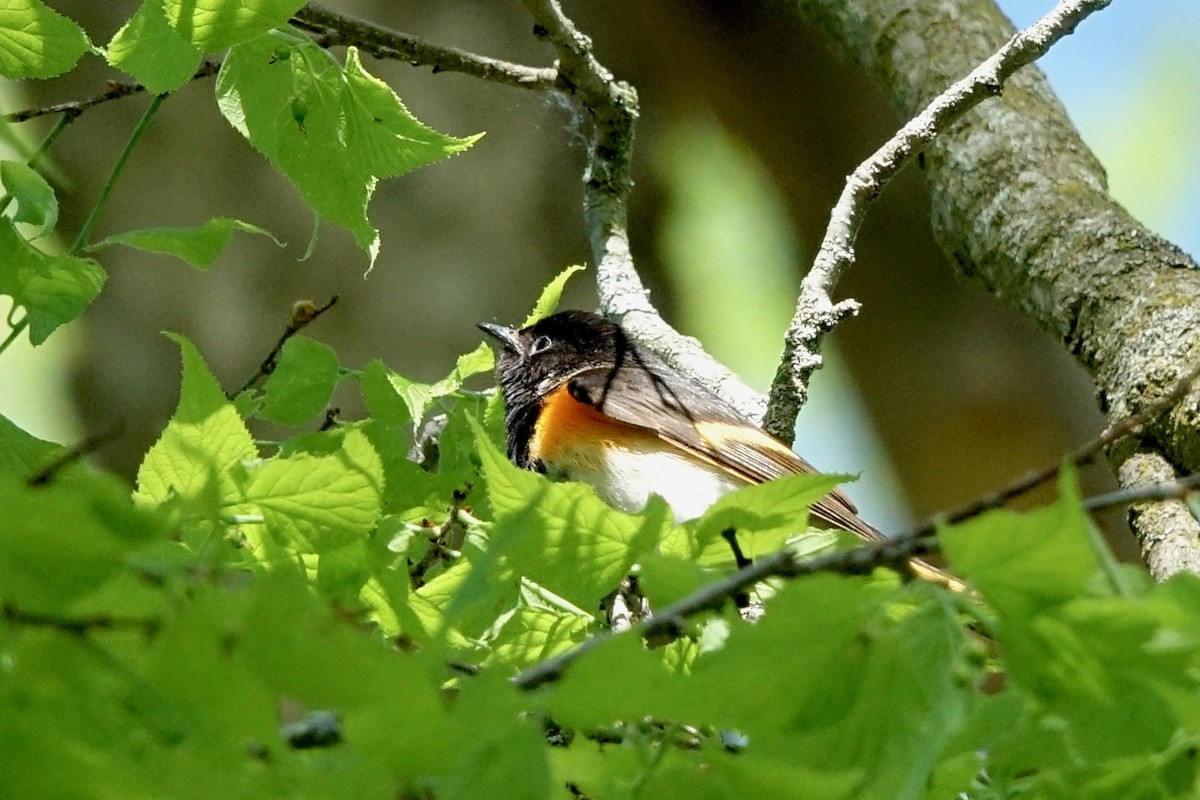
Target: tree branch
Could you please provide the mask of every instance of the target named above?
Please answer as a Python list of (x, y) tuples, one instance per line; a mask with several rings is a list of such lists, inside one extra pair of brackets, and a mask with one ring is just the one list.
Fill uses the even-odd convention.
[(856, 314), (860, 305), (854, 300), (833, 301), (832, 295), (838, 279), (855, 260), (854, 242), (870, 205), (917, 152), (978, 104), (1001, 93), (1008, 78), (1018, 69), (1036, 60), (1092, 13), (1107, 6), (1112, 0), (1063, 0), (1037, 23), (1011, 37), (996, 53), (941, 93), (850, 175), (835, 206), (814, 263), (803, 280), (794, 315), (785, 336), (784, 353), (772, 386), (764, 427), (776, 437), (791, 443), (797, 415), (807, 397), (807, 381), (821, 364), (820, 349), (822, 338), (847, 316)]
[[(1056, 336), (1095, 378), (1102, 407), (1114, 421), (1152, 404), (1200, 361), (1200, 267), (1180, 250), (1143, 227), (1108, 195), (1103, 170), (1076, 132), (1039, 70), (1022, 70), (1010, 80), (1004, 96), (976, 108), (927, 146), (923, 162), (932, 191), (934, 233), (958, 269)], [(917, 4), (899, 0), (798, 0), (798, 9), (847, 56), (863, 63), (904, 115), (913, 115), (1012, 35), (1011, 26), (990, 0), (946, 0)], [(1200, 472), (1200, 395), (1194, 386), (1188, 397), (1144, 430), (1140, 443), (1127, 443), (1109, 455), (1125, 488)], [(1155, 578), (1200, 566), (1200, 526), (1186, 513), (1134, 513), (1132, 523)], [(1060, 4), (1081, 9), (1100, 2)], [(1127, 469), (1124, 462), (1137, 454), (1138, 464)]]
[(17, 626), (51, 628), (73, 636), (82, 636), (92, 632), (118, 630), (139, 630), (148, 635), (153, 635), (161, 625), (160, 620), (152, 618), (136, 618), (116, 617), (105, 614), (82, 617), (64, 617), (56, 615), (24, 610), (10, 604), (4, 604), (0, 609), (0, 617), (3, 621)]
[[(814, 558), (796, 555), (789, 549), (776, 551), (735, 572), (723, 580), (706, 585), (628, 630), (628, 634), (659, 642), (672, 640), (680, 635), (685, 620), (700, 613), (719, 609), (766, 578), (779, 577), (792, 579), (823, 572), (833, 572), (846, 575), (868, 575), (880, 568), (892, 568), (902, 572), (908, 560), (937, 551), (938, 543), (935, 536), (906, 533), (886, 541), (876, 542)], [(622, 633), (607, 633), (596, 636), (557, 656), (537, 664), (514, 677), (511, 683), (518, 689), (529, 690), (558, 679), (569, 665), (582, 656)]]
[(353, 45), (378, 58), (406, 60), (417, 66), (431, 66), (434, 72), (456, 72), (513, 87), (547, 91), (554, 88), (558, 72), (551, 68), (536, 68), (486, 57), (454, 48), (429, 44), (414, 36), (333, 11), (315, 3), (309, 3), (293, 16), (292, 24), (317, 35), (322, 46)]
[(557, 0), (522, 0), (536, 23), (535, 34), (544, 37), (558, 53), (556, 86), (589, 124), (587, 160), (583, 178), (585, 215), (596, 268), (596, 279), (601, 311), (619, 321), (634, 338), (664, 358), (671, 365), (686, 371), (751, 419), (760, 419), (765, 408), (764, 399), (708, 354), (694, 338), (682, 336), (662, 320), (636, 270), (629, 248), (627, 217), (628, 196), (632, 187), (631, 168), (635, 125), (638, 115), (637, 94), (631, 85), (617, 79), (595, 58), (590, 41), (563, 12)]
[[(19, 123), (43, 116), (55, 114), (63, 114), (69, 117), (76, 117), (94, 106), (145, 92), (146, 88), (143, 84), (111, 81), (107, 91), (85, 100), (66, 102), (44, 107), (8, 113), (3, 116), (4, 121), (11, 123)], [(213, 76), (219, 71), (220, 61), (205, 60), (190, 80), (196, 80)]]

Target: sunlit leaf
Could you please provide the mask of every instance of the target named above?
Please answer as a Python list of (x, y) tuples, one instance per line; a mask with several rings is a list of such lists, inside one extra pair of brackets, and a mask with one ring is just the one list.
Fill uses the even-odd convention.
[(313, 41), (274, 31), (233, 48), (222, 65), (216, 89), (219, 108), (227, 121), (295, 185), (308, 204), (320, 215), (350, 230), (373, 264), (379, 245), (378, 233), (368, 220), (365, 211), (378, 179), (394, 177), (468, 148), (477, 138), (456, 139), (429, 129), (410, 115), (392, 89), (363, 70), (354, 47), (348, 50), (345, 68)]
[(17, 204), (17, 210), (13, 218), (18, 222), (28, 223), (38, 228), (36, 236), (40, 236), (54, 229), (58, 215), (58, 203), (53, 189), (45, 179), (36, 171), (23, 162), (7, 161), (0, 162), (0, 179), (6, 192), (10, 193)]
[(40, 345), (58, 326), (77, 318), (98, 294), (106, 279), (106, 273), (93, 261), (66, 255), (50, 255), (39, 250), (23, 238), (16, 230), (11, 220), (0, 218), (0, 293), (11, 296), (15, 304), (24, 307), (28, 316), (30, 341)]
[(265, 236), (280, 244), (268, 231), (243, 221), (219, 216), (199, 226), (184, 228), (153, 228), (130, 231), (110, 236), (88, 249), (94, 250), (113, 245), (123, 245), (149, 252), (176, 256), (195, 268), (206, 269), (216, 260), (228, 245), (235, 231)]
[(72, 21), (54, 11), (39, 0), (6, 0), (0, 7), (0, 75), (12, 79), (53, 77), (67, 71), (90, 48), (90, 42), (81, 28)]
[(145, 0), (137, 12), (114, 36), (106, 48), (106, 56), (110, 64), (134, 77), (151, 92), (158, 94), (174, 91), (188, 82), (198, 69), (203, 54), (201, 50), (185, 39), (168, 23), (161, 0)]

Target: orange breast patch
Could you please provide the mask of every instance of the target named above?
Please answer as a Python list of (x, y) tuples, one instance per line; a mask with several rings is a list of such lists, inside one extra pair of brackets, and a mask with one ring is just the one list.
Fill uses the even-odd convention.
[(529, 453), (532, 458), (551, 465), (584, 451), (618, 444), (642, 433), (637, 428), (615, 420), (572, 398), (565, 384), (545, 399), (529, 444)]

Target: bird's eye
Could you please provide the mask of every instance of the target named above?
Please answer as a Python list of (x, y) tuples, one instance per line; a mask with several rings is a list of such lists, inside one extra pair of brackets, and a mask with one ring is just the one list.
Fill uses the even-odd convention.
[(551, 339), (547, 336), (543, 335), (538, 337), (533, 343), (529, 351), (530, 355), (537, 355), (551, 348), (553, 343)]

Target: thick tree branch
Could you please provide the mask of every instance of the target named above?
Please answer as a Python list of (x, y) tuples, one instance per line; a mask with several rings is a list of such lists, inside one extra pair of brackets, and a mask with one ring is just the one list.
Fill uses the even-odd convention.
[[(1039, 70), (1025, 70), (1012, 77), (1002, 97), (975, 108), (926, 148), (924, 162), (932, 191), (934, 232), (958, 269), (1058, 337), (1095, 378), (1102, 407), (1116, 420), (1155, 402), (1200, 361), (1200, 270), (1192, 259), (1142, 226), (1108, 195), (1103, 170), (1081, 140)], [(934, 0), (917, 4), (901, 0), (797, 0), (801, 13), (823, 30), (844, 54), (862, 63), (888, 93), (902, 114), (914, 115), (951, 83), (993, 52), (1012, 35), (1012, 27), (990, 0)], [(1154, 462), (1154, 469), (1123, 466), (1136, 445), (1116, 449), (1112, 457), (1126, 488), (1200, 471), (1200, 393), (1193, 389), (1186, 399), (1142, 433), (1138, 465)], [(1158, 578), (1200, 565), (1200, 527), (1188, 514), (1135, 513), (1132, 520), (1153, 574)]]
[(820, 346), (823, 337), (847, 316), (858, 312), (858, 303), (852, 300), (834, 302), (831, 296), (844, 270), (855, 261), (854, 242), (871, 203), (917, 152), (978, 104), (1001, 93), (1007, 80), (1015, 71), (1039, 58), (1056, 42), (1072, 32), (1082, 19), (1109, 4), (1112, 0), (1063, 0), (1037, 23), (1011, 37), (996, 53), (944, 90), (847, 178), (846, 185), (836, 204), (813, 265), (802, 282), (796, 310), (785, 337), (783, 357), (772, 386), (764, 427), (778, 438), (791, 442), (797, 415), (806, 398), (808, 380), (821, 363)]
[(545, 38), (557, 51), (558, 87), (587, 122), (588, 148), (584, 180), (584, 207), (593, 254), (601, 310), (621, 323), (639, 341), (662, 356), (670, 364), (688, 372), (751, 419), (760, 419), (765, 408), (764, 399), (706, 353), (695, 339), (681, 335), (664, 322), (652, 304), (633, 263), (628, 240), (627, 213), (628, 197), (632, 186), (631, 169), (635, 124), (638, 114), (637, 96), (633, 87), (617, 79), (595, 58), (590, 40), (564, 14), (557, 0), (522, 0), (535, 22), (535, 33)]
[(431, 66), (434, 72), (457, 72), (509, 86), (544, 91), (554, 88), (557, 72), (550, 68), (536, 68), (490, 58), (454, 48), (430, 44), (417, 37), (328, 9), (316, 3), (309, 3), (298, 11), (291, 21), (294, 25), (317, 35), (324, 46), (353, 45), (380, 59), (396, 59), (409, 61), (415, 66)]

